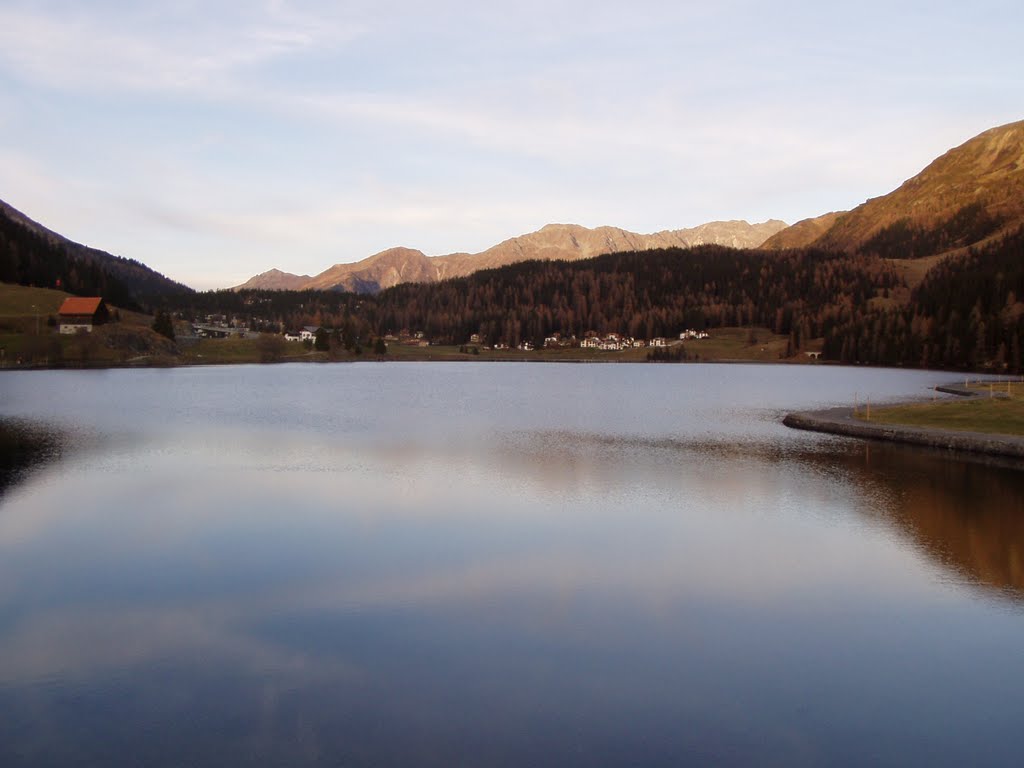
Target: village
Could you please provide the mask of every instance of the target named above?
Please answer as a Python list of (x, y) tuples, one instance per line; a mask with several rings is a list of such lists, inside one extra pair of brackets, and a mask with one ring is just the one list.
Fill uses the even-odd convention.
[[(638, 338), (613, 332), (603, 335), (591, 330), (579, 338), (574, 335), (566, 336), (556, 332), (544, 338), (542, 349), (562, 349), (577, 348), (604, 351), (622, 351), (631, 349), (668, 347), (680, 341), (697, 341), (710, 338), (709, 332), (690, 328), (678, 334), (678, 339), (658, 336), (650, 339)], [(220, 314), (208, 314), (202, 318), (190, 321), (179, 317), (172, 319), (173, 336), (179, 343), (205, 339), (247, 338), (254, 339), (272, 332), (260, 319)], [(62, 335), (91, 333), (94, 327), (119, 320), (120, 313), (110, 309), (102, 297), (71, 297), (64, 300), (55, 314), (50, 316), (47, 324)], [(339, 329), (323, 326), (306, 325), (298, 329), (275, 334), (290, 342), (314, 345), (319, 337), (330, 337), (343, 332)], [(396, 333), (386, 333), (380, 338), (387, 344), (416, 347), (427, 347), (441, 344), (430, 339), (425, 332), (404, 329)], [(489, 345), (480, 333), (473, 333), (464, 346), (472, 346), (487, 350), (507, 350), (532, 351), (537, 348), (534, 342), (524, 340), (513, 346), (502, 340)]]
[[(180, 317), (170, 319), (173, 334), (168, 334), (179, 344), (186, 347), (205, 339), (258, 339), (270, 334), (310, 349), (323, 349), (328, 343), (340, 341), (344, 330), (330, 327), (310, 325), (282, 332), (258, 318), (212, 313), (191, 321)], [(557, 332), (545, 337), (541, 346), (538, 341), (522, 340), (512, 346), (503, 339), (491, 343), (480, 333), (471, 334), (466, 343), (459, 345), (463, 351), (534, 351), (539, 347), (549, 350), (577, 349), (613, 352), (648, 348), (653, 349), (666, 348), (682, 342), (710, 339), (708, 331), (689, 328), (679, 333), (677, 338), (661, 336), (645, 339), (612, 332), (604, 334), (589, 330), (581, 339), (574, 335), (565, 336)], [(66, 299), (50, 322), (61, 335), (90, 333), (95, 327), (115, 320), (117, 316), (101, 297), (74, 297)], [(448, 346), (452, 344), (431, 339), (424, 331), (403, 329), (395, 333), (387, 333), (377, 339), (351, 339), (352, 344), (382, 341), (386, 346), (417, 347)]]
[(788, 361), (815, 361), (821, 352), (802, 350), (794, 354), (788, 350), (788, 339), (761, 328), (725, 327), (706, 330), (690, 326), (670, 336), (640, 337), (623, 333), (588, 331), (580, 335), (553, 333), (509, 340), (480, 332), (459, 337), (433, 337), (427, 330), (405, 328), (377, 335), (355, 322), (308, 323), (289, 327), (261, 313), (212, 311), (199, 314), (161, 310), (151, 315), (112, 306), (100, 296), (70, 297), (55, 290), (27, 288), (17, 301), (25, 308), (16, 333), (0, 336), (0, 367), (99, 367), (111, 365), (175, 365), (303, 361), (334, 361), (363, 359), (404, 361), (485, 359), (498, 361), (535, 360), (578, 362), (590, 361), (666, 362), (731, 360)]
[[(580, 348), (611, 352), (647, 348), (666, 348), (677, 341), (666, 337), (655, 337), (650, 339), (636, 338), (612, 332), (602, 335), (590, 330), (580, 339), (574, 335), (564, 336), (557, 332), (544, 338), (543, 349), (563, 349)], [(224, 315), (208, 315), (203, 323), (191, 323), (192, 334), (199, 338), (256, 337), (260, 334), (252, 328), (252, 323), (236, 317), (229, 320)], [(421, 331), (404, 329), (396, 333), (388, 333), (382, 336), (384, 343), (416, 347), (429, 347), (438, 344)], [(319, 333), (329, 337), (337, 333), (338, 329), (321, 326), (308, 325), (294, 331), (285, 331), (282, 335), (285, 341), (315, 345)], [(490, 345), (480, 333), (470, 334), (468, 343), (460, 346), (499, 351), (514, 349), (521, 351), (533, 351), (537, 348), (534, 342), (524, 340), (513, 346), (502, 340)], [(678, 335), (678, 341), (694, 341), (708, 339), (711, 335), (706, 331), (687, 329)]]

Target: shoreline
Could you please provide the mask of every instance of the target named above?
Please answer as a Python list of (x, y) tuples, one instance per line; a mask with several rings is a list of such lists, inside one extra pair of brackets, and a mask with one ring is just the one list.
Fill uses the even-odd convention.
[(826, 361), (808, 362), (800, 360), (763, 360), (735, 358), (705, 359), (678, 361), (635, 359), (620, 359), (593, 357), (539, 357), (467, 356), (459, 357), (447, 356), (429, 357), (407, 356), (399, 357), (367, 355), (359, 357), (349, 357), (336, 359), (300, 357), (271, 361), (249, 360), (192, 360), (184, 361), (169, 359), (137, 360), (122, 362), (105, 361), (88, 364), (63, 363), (59, 365), (29, 364), (0, 366), (0, 373), (8, 371), (113, 370), (131, 370), (260, 365), (272, 366), (290, 364), (315, 365), (374, 363), (498, 363), (632, 365), (711, 365), (808, 366), (812, 365), (837, 366), (841, 364)]
[[(853, 408), (845, 406), (809, 411), (799, 411), (788, 413), (781, 423), (790, 428), (864, 439), (907, 444), (948, 451), (1024, 460), (1024, 436), (1007, 435), (904, 425), (875, 423), (856, 419)], [(936, 391), (972, 399), (981, 396), (958, 385), (936, 386)]]

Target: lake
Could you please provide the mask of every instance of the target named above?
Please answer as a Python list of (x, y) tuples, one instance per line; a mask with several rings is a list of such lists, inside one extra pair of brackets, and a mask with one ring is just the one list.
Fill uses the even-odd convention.
[(95, 371), (5, 372), (0, 378), (0, 425), (40, 447), (29, 461), (22, 447), (7, 448), (0, 480), (0, 766), (446, 765), (565, 766), (1019, 764), (1024, 688), (1024, 473), (1010, 466), (956, 459), (934, 451), (788, 430), (779, 421), (788, 410), (929, 396), (931, 387), (957, 378), (946, 373), (814, 366), (362, 363)]

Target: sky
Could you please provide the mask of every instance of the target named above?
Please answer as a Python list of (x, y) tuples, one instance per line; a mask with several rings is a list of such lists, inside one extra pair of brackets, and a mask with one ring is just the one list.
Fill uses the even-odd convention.
[(721, 220), (797, 220), (851, 207), (896, 188), (937, 156), (988, 128), (1024, 118), (1024, 6), (1014, 2), (745, 2), (519, 0), (514, 4), (389, 0), (138, 0), (0, 0), (0, 198), (67, 238), (138, 260), (197, 289), (228, 287), (273, 267), (307, 275), (399, 245), (434, 254), (478, 251), (551, 222), (614, 226), (645, 233)]

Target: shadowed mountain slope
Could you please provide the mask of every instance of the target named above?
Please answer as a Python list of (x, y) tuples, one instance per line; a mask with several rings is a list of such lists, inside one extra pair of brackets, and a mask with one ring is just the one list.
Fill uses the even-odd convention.
[(124, 307), (149, 305), (167, 298), (191, 292), (190, 288), (168, 278), (137, 261), (121, 257), (74, 242), (38, 223), (5, 202), (0, 201), (0, 282), (5, 282), (43, 287), (54, 287), (58, 284), (70, 293), (102, 295), (111, 303)]

